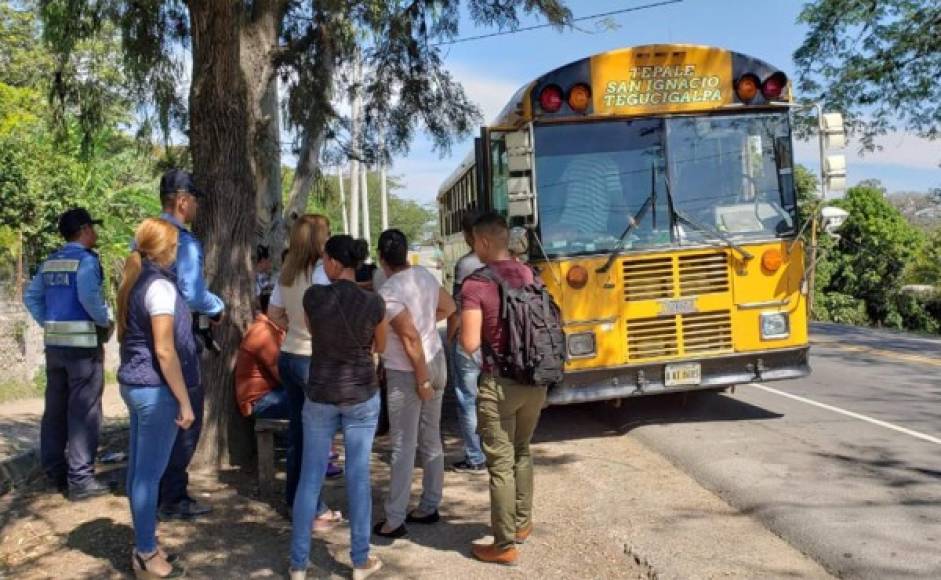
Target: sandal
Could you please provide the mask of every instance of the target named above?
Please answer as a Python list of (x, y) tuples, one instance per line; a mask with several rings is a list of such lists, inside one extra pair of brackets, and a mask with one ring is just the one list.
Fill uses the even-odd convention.
[(315, 519), (312, 526), (312, 532), (316, 533), (329, 531), (339, 524), (343, 522), (343, 517), (341, 511), (329, 510)]
[(146, 558), (134, 549), (133, 553), (132, 568), (137, 579), (142, 580), (154, 580), (166, 578), (179, 578), (183, 576), (185, 572), (182, 568), (171, 564), (171, 569), (169, 573), (165, 575), (161, 575), (151, 571), (148, 568), (148, 563), (160, 555), (159, 549)]

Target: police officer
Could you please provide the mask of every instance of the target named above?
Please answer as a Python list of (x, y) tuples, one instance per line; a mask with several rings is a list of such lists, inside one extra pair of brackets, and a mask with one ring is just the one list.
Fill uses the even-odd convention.
[[(174, 169), (164, 173), (160, 183), (160, 199), (163, 211), (161, 217), (174, 224), (179, 230), (178, 252), (175, 268), (178, 288), (192, 312), (212, 318), (216, 323), (220, 319), (225, 306), (219, 297), (208, 291), (203, 275), (203, 251), (199, 241), (186, 226), (194, 220), (203, 194), (197, 187), (190, 172)], [(160, 518), (165, 519), (189, 519), (211, 512), (211, 507), (193, 499), (187, 492), (188, 480), (187, 469), (195, 451), (201, 431), (204, 405), (204, 390), (201, 384), (189, 389), (189, 395), (196, 419), (191, 429), (179, 430), (160, 488)]]
[(94, 220), (84, 208), (74, 208), (59, 217), (58, 230), (67, 243), (48, 257), (32, 280), (23, 299), (31, 315), (44, 329), (47, 383), (40, 438), (41, 464), (50, 482), (74, 501), (105, 494), (111, 489), (94, 478), (94, 469), (102, 415), (103, 371), (103, 345), (110, 337), (113, 323), (103, 296), (103, 274), (98, 255), (92, 251), (97, 242), (96, 224), (101, 224), (101, 220)]

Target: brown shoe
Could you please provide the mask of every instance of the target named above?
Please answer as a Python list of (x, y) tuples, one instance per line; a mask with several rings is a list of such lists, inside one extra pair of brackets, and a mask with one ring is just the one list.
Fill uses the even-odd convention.
[(505, 565), (515, 565), (519, 553), (515, 547), (501, 548), (494, 544), (487, 544), (485, 545), (474, 545), (472, 550), (474, 557), (483, 562), (500, 564)]
[(515, 534), (515, 543), (520, 544), (524, 544), (531, 534), (533, 530), (533, 525), (531, 522), (528, 526), (518, 529)]

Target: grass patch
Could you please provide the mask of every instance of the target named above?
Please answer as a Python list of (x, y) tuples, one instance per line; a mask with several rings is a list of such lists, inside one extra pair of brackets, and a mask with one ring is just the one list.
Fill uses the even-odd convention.
[(36, 373), (31, 381), (23, 380), (9, 380), (0, 382), (0, 403), (21, 399), (42, 397), (44, 393), (46, 384), (46, 376), (45, 367), (41, 367)]

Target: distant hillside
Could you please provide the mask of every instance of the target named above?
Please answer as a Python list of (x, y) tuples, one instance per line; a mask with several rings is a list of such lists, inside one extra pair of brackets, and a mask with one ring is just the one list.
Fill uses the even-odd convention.
[(889, 201), (908, 219), (910, 223), (926, 230), (931, 230), (941, 227), (941, 195), (911, 192), (899, 192), (888, 195)]

